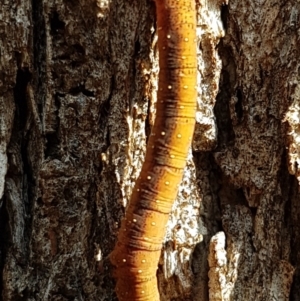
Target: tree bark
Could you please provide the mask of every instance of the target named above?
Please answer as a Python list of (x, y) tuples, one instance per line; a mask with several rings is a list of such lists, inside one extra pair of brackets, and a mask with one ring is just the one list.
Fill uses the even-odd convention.
[[(158, 71), (158, 60), (154, 2), (143, 0), (85, 1), (81, 0), (19, 1), (1, 0), (0, 5), (0, 274), (1, 301), (115, 300), (114, 283), (107, 257), (114, 247), (120, 223), (144, 158), (147, 140), (154, 121)], [(300, 69), (299, 56), (300, 22), (299, 17), (300, 5), (296, 0), (286, 1), (212, 0), (196, 2), (198, 29), (198, 105), (194, 138), (183, 180), (169, 220), (157, 275), (161, 300), (227, 301), (262, 300), (299, 301), (300, 284), (299, 263), (300, 254), (299, 197), (300, 164), (299, 129)]]

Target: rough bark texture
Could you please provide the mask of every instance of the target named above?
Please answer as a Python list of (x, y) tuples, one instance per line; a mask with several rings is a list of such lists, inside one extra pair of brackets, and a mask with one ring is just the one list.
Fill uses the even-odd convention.
[[(0, 272), (1, 301), (76, 300), (115, 300), (114, 285), (106, 259), (114, 245), (120, 220), (143, 162), (146, 141), (154, 120), (158, 67), (155, 28), (154, 2), (144, 0), (113, 0), (85, 1), (81, 0), (19, 1), (0, 0), (0, 9)], [(295, 0), (287, 1), (265, 0), (231, 0), (227, 5), (220, 0), (198, 0), (198, 108), (193, 146), (178, 197), (170, 217), (158, 273), (161, 300), (234, 301), (243, 300), (299, 300), (300, 284), (299, 262), (300, 254), (299, 144), (300, 74), (299, 52), (300, 26), (300, 4)]]

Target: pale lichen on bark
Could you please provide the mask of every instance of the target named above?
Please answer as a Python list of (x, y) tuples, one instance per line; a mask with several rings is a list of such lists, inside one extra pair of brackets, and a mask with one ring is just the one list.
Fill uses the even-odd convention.
[(295, 73), (295, 77), (292, 82), (295, 86), (294, 92), (291, 97), (292, 97), (292, 102), (287, 111), (284, 121), (286, 121), (288, 125), (287, 136), (286, 143), (287, 141), (289, 163), (288, 164), (289, 172), (297, 177), (299, 184), (300, 182), (300, 172), (299, 168), (300, 164), (300, 151), (299, 147), (300, 143), (300, 133), (299, 128), (300, 122), (300, 118), (299, 114), (300, 110), (300, 94), (299, 77)]
[(167, 227), (164, 246), (162, 252), (162, 257), (160, 262), (163, 274), (159, 274), (159, 282), (161, 286), (161, 299), (166, 300), (183, 295), (187, 297), (191, 295), (191, 291), (193, 280), (193, 274), (191, 270), (191, 262), (194, 249), (197, 243), (202, 240), (202, 236), (199, 223), (200, 205), (200, 197), (197, 189), (196, 180), (196, 175), (195, 166), (192, 160), (192, 154), (190, 153), (182, 182), (180, 186), (177, 198), (174, 203)]
[(224, 232), (219, 232), (212, 237), (210, 244), (210, 251), (208, 259), (210, 269), (209, 274), (210, 279), (209, 282), (209, 300), (219, 301), (228, 299), (226, 295), (228, 290), (229, 292), (231, 287), (230, 287), (226, 278), (228, 268), (227, 267), (227, 253), (225, 249), (225, 244), (226, 244)]
[(208, 151), (213, 149), (217, 143), (217, 130), (214, 113), (213, 111), (217, 94), (219, 89), (219, 81), (222, 63), (217, 50), (217, 45), (225, 33), (221, 17), (221, 6), (227, 4), (218, 0), (203, 1), (201, 0), (196, 2), (198, 7), (197, 14), (198, 23), (197, 32), (199, 46), (198, 61), (198, 90), (199, 94), (198, 101), (198, 106), (196, 116), (196, 124), (193, 143), (193, 150), (198, 151)]

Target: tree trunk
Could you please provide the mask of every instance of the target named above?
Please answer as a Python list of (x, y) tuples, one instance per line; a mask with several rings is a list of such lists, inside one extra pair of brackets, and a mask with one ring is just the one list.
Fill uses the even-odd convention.
[[(154, 2), (143, 0), (85, 1), (81, 0), (19, 1), (1, 0), (0, 5), (0, 227), (0, 301), (116, 300), (112, 270), (107, 258), (114, 246), (121, 218), (144, 159), (146, 143), (154, 121), (158, 71)], [(299, 193), (300, 169), (299, 124), (300, 96), (299, 3), (295, 0), (283, 1), (215, 0), (197, 0), (198, 40), (198, 105), (194, 138), (184, 177), (170, 217), (157, 274), (161, 301), (206, 301), (299, 300), (300, 288), (299, 258), (300, 254), (300, 210)]]

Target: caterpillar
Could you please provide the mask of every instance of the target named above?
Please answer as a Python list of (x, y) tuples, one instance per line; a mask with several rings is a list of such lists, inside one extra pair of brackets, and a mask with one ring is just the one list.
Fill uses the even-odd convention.
[(140, 174), (135, 184), (127, 210), (121, 224), (116, 245), (110, 256), (111, 263), (115, 266), (114, 273), (116, 280), (116, 291), (119, 301), (159, 301), (159, 293), (157, 287), (156, 273), (169, 214), (178, 191), (192, 138), (195, 124), (196, 98), (197, 94), (196, 85), (197, 62), (196, 55), (196, 19), (195, 0), (156, 0), (156, 7), (159, 57), (159, 82), (157, 95), (156, 116), (147, 146), (145, 160)]

